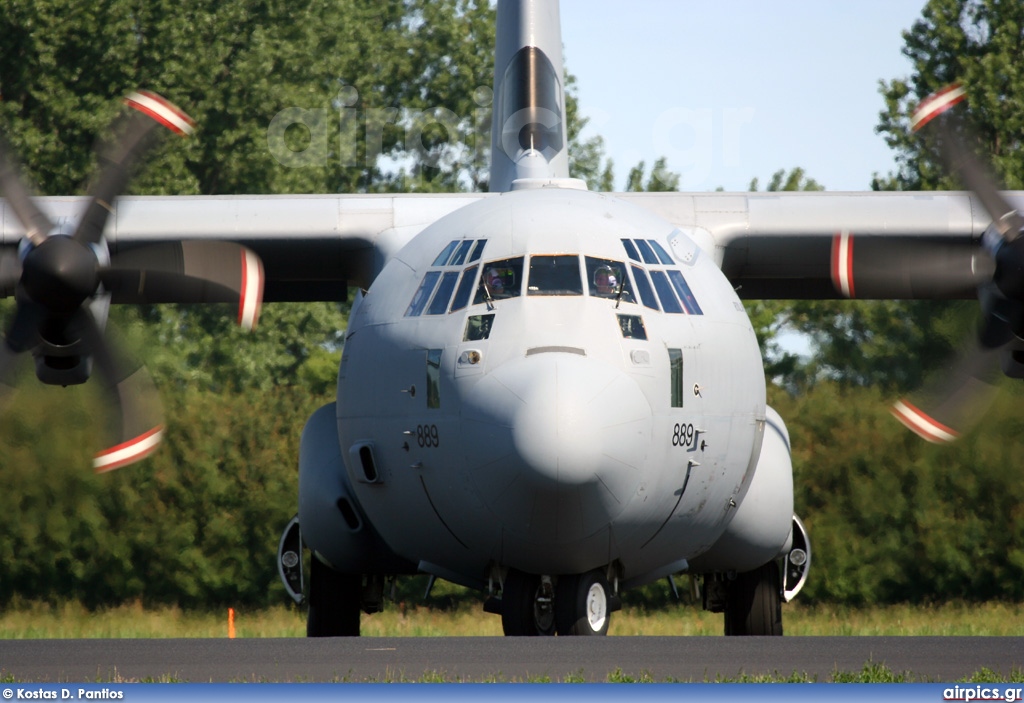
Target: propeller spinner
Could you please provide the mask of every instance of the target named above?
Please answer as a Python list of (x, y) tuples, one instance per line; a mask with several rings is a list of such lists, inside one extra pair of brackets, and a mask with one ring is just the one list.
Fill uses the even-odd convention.
[(146, 368), (134, 362), (113, 342), (95, 316), (94, 302), (106, 299), (129, 303), (196, 302), (238, 302), (238, 323), (251, 330), (256, 325), (262, 300), (263, 272), (261, 260), (250, 250), (234, 243), (197, 241), (149, 245), (110, 255), (103, 233), (115, 199), (127, 186), (133, 167), (154, 144), (159, 124), (184, 137), (192, 133), (194, 123), (184, 112), (157, 94), (142, 91), (130, 94), (124, 101), (132, 110), (114, 124), (115, 139), (99, 152), (100, 172), (89, 193), (91, 197), (72, 237), (54, 233), (55, 224), (37, 207), (5, 141), (0, 136), (0, 190), (24, 229), (26, 241), (17, 253), (9, 252), (0, 257), (0, 293), (16, 296), (16, 311), (0, 348), (0, 387), (12, 387), (19, 355), (30, 350), (36, 359), (37, 376), (44, 382), (65, 385), (86, 381), (94, 364), (105, 386), (111, 407), (109, 444), (93, 458), (96, 472), (109, 471), (145, 458), (157, 448), (163, 436), (162, 411), (157, 393)]
[(1019, 236), (1024, 226), (1024, 219), (1006, 200), (997, 187), (995, 179), (975, 155), (960, 139), (967, 132), (966, 127), (955, 122), (949, 110), (965, 99), (966, 92), (962, 85), (952, 84), (921, 102), (911, 119), (911, 129), (916, 132), (930, 123), (937, 132), (942, 159), (946, 167), (957, 174), (982, 203), (992, 220), (981, 240), (982, 248), (994, 259), (995, 267), (992, 279), (978, 286), (982, 317), (977, 334), (968, 341), (948, 372), (916, 393), (912, 399), (902, 399), (893, 405), (892, 412), (900, 422), (926, 440), (937, 443), (952, 442), (979, 420), (981, 415), (991, 402), (1001, 369), (1001, 361), (1024, 330), (1024, 239)]

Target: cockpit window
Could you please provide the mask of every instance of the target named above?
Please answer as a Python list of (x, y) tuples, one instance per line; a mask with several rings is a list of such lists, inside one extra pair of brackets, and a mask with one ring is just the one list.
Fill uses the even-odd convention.
[(473, 289), (478, 267), (474, 265), (466, 269), (459, 284), (456, 294), (451, 307), (451, 313), (466, 307)]
[(464, 341), (478, 341), (488, 339), (492, 328), (495, 315), (492, 313), (481, 315), (472, 315), (468, 317), (464, 337)]
[(478, 260), (483, 250), (486, 240), (477, 240), (467, 239), (452, 241), (441, 251), (432, 264), (433, 267), (448, 266), (460, 266), (465, 264), (469, 255), (469, 264)]
[(442, 277), (441, 282), (427, 309), (426, 314), (431, 315), (437, 315), (444, 314), (448, 307), (449, 302), (459, 276), (458, 272), (450, 271), (444, 273)]
[(660, 310), (658, 303), (645, 270), (637, 266), (631, 266), (632, 270), (638, 292), (644, 305), (655, 310)]
[(472, 253), (469, 259), (469, 263), (475, 262), (479, 260), (482, 254), (485, 245), (487, 240), (477, 240), (477, 241), (472, 251)]
[(449, 262), (449, 265), (462, 265), (465, 261), (468, 254), (473, 244), (473, 240), (464, 240), (458, 247)]
[(637, 239), (635, 241), (645, 264), (659, 264), (658, 259), (650, 245), (645, 240)]
[(430, 298), (438, 279), (440, 278), (441, 272), (437, 271), (429, 271), (425, 276), (413, 297), (405, 314), (407, 316), (417, 316), (421, 314)]
[(646, 340), (647, 336), (645, 328), (641, 317), (637, 315), (627, 315), (619, 314), (617, 317), (621, 332), (623, 337), (633, 339)]
[(665, 272), (656, 270), (652, 270), (650, 274), (663, 308), (667, 313), (683, 313), (684, 311), (674, 292), (673, 288), (669, 282)]
[(640, 256), (635, 246), (631, 240), (627, 239), (620, 239), (628, 256), (632, 261), (640, 262), (641, 260)]
[(499, 300), (519, 296), (521, 292), (521, 286), (523, 266), (523, 257), (490, 262), (484, 265), (480, 283), (473, 301), (474, 305), (482, 303), (488, 300)]
[(459, 244), (459, 240), (456, 240), (449, 243), (439, 254), (431, 265), (436, 267), (446, 265), (452, 253)]
[(583, 290), (580, 274), (579, 257), (574, 255), (557, 255), (549, 256), (531, 256), (528, 286), (528, 295), (582, 295)]
[(630, 283), (623, 263), (610, 260), (600, 259), (587, 256), (585, 260), (589, 290), (591, 296), (617, 299), (622, 302), (634, 303), (635, 301)]
[(671, 257), (661, 245), (656, 240), (647, 240), (647, 241), (656, 253), (661, 263), (665, 265), (672, 265), (674, 262)]
[(692, 292), (681, 272), (677, 270), (668, 270), (667, 273), (687, 313), (694, 315), (702, 315), (703, 313)]

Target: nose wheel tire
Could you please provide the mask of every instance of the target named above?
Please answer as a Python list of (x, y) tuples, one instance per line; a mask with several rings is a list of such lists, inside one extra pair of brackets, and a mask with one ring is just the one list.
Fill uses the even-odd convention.
[(506, 636), (549, 636), (555, 634), (555, 617), (553, 607), (554, 593), (549, 581), (545, 584), (539, 576), (528, 574), (511, 569), (507, 574), (503, 587), (501, 603), (501, 612), (503, 631)]
[(555, 611), (557, 632), (561, 636), (582, 636), (593, 635), (602, 636), (607, 634), (610, 617), (610, 588), (607, 580), (601, 571), (595, 570), (579, 575), (563, 576), (559, 578), (556, 594)]

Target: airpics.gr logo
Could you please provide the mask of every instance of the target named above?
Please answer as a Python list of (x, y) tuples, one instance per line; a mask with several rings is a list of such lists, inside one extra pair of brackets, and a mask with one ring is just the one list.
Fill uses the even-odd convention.
[(943, 689), (943, 701), (1004, 701), (1011, 703), (1021, 700), (1023, 688), (1019, 687), (1010, 687), (1002, 688), (977, 685), (973, 686), (963, 686), (958, 685)]

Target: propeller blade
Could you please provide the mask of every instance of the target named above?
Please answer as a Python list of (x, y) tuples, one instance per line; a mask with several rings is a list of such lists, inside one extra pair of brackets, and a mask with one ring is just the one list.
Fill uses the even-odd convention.
[(14, 159), (12, 150), (6, 140), (0, 137), (0, 192), (14, 211), (17, 218), (25, 231), (25, 235), (32, 244), (37, 245), (46, 239), (54, 224), (35, 204), (29, 189), (26, 185)]
[(976, 343), (957, 358), (950, 369), (911, 398), (902, 399), (893, 404), (890, 412), (906, 427), (927, 441), (934, 443), (949, 443), (955, 441), (978, 422), (993, 400), (997, 381), (1001, 373), (1000, 349), (987, 349)]
[(15, 294), (17, 285), (20, 280), (22, 271), (22, 265), (19, 257), (16, 252), (8, 250), (0, 254), (0, 297), (8, 297)]
[(40, 331), (41, 326), (46, 316), (46, 311), (44, 307), (26, 298), (18, 300), (13, 320), (6, 334), (5, 346), (15, 353), (21, 353), (32, 349), (39, 343)]
[(90, 191), (92, 197), (73, 237), (80, 241), (95, 244), (100, 242), (106, 221), (112, 209), (113, 200), (126, 188), (133, 167), (155, 142), (155, 129), (159, 123), (181, 135), (191, 135), (193, 122), (184, 112), (160, 96), (144, 90), (127, 96), (125, 103), (134, 110), (115, 126), (112, 144), (100, 150), (101, 174)]
[(925, 440), (936, 443), (953, 442), (979, 420), (992, 401), (1001, 372), (1004, 349), (1020, 331), (1024, 317), (1024, 238), (1018, 239), (1024, 220), (999, 192), (995, 178), (961, 139), (970, 131), (947, 113), (942, 119), (936, 119), (964, 100), (966, 92), (962, 86), (953, 84), (922, 101), (911, 117), (911, 129), (916, 132), (925, 125), (934, 122), (942, 160), (947, 169), (957, 174), (978, 197), (994, 221), (982, 238), (982, 246), (996, 262), (992, 279), (977, 286), (983, 315), (977, 334), (971, 336), (964, 352), (957, 357), (948, 371), (910, 398), (898, 400), (891, 408), (892, 414), (902, 423)]
[[(1024, 220), (1002, 195), (997, 186), (995, 177), (990, 171), (963, 142), (957, 133), (969, 135), (968, 128), (948, 114), (944, 119), (935, 120), (935, 128), (938, 132), (940, 152), (946, 168), (959, 176), (967, 188), (976, 194), (993, 220), (993, 224), (1003, 239), (1009, 242), (1017, 238), (1024, 225)], [(966, 98), (965, 88), (958, 84), (952, 84), (921, 102), (911, 117), (911, 127), (915, 132)]]
[(187, 241), (178, 243), (154, 244), (118, 253), (112, 257), (110, 266), (100, 272), (100, 278), (115, 303), (238, 303), (238, 324), (247, 329), (254, 328), (258, 320), (262, 299), (264, 277), (262, 262), (256, 254), (244, 246), (226, 242)]
[(110, 434), (107, 447), (94, 456), (94, 468), (97, 473), (104, 473), (138, 461), (152, 454), (162, 441), (164, 430), (162, 409), (158, 393), (145, 367), (129, 359), (109, 337), (102, 332), (90, 313), (82, 308), (74, 322), (81, 327), (82, 335), (89, 348), (113, 407), (110, 416)]
[(12, 349), (5, 343), (0, 340), (0, 413), (4, 410), (10, 398), (14, 391), (16, 381), (21, 365), (21, 360), (18, 352)]

